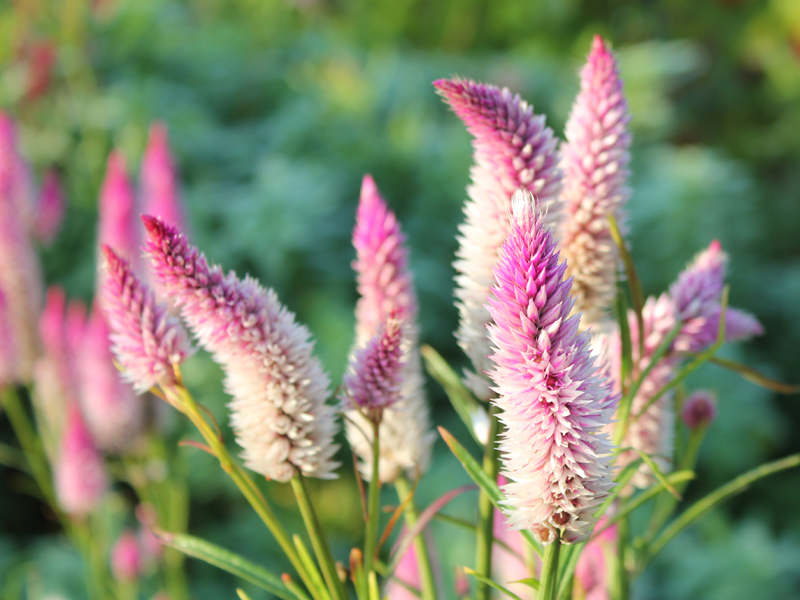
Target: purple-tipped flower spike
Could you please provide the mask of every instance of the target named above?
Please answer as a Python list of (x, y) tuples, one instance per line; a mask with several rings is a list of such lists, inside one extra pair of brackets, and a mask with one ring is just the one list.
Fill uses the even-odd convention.
[[(675, 306), (676, 316), (683, 324), (680, 335), (675, 339), (674, 350), (681, 352), (700, 352), (715, 342), (718, 336), (719, 323), (721, 312), (721, 301), (728, 257), (722, 250), (719, 242), (715, 239), (705, 251), (700, 252), (680, 275), (670, 288), (669, 294)], [(749, 314), (737, 309), (727, 308), (725, 316), (725, 341), (741, 341), (764, 332), (760, 323)]]
[[(401, 350), (404, 364), (399, 376), (400, 388), (399, 398), (392, 407), (384, 409), (379, 429), (380, 453), (379, 475), (382, 482), (392, 482), (406, 472), (414, 479), (426, 469), (435, 437), (430, 430), (429, 412), (425, 396), (421, 362), (418, 349), (417, 302), (411, 274), (408, 268), (408, 251), (405, 245), (405, 237), (395, 216), (379, 193), (373, 179), (368, 175), (364, 177), (353, 236), (357, 257), (353, 265), (357, 275), (357, 285), (360, 297), (356, 307), (356, 336), (353, 354), (357, 354), (378, 335), (382, 324), (391, 319), (400, 321), (402, 328)], [(362, 475), (369, 480), (372, 474), (372, 426), (360, 412), (351, 409), (346, 426), (348, 441), (360, 458)]]
[(572, 288), (576, 301), (573, 311), (582, 311), (581, 326), (585, 328), (608, 320), (616, 292), (618, 253), (610, 233), (607, 215), (612, 215), (619, 221), (623, 220), (622, 209), (630, 194), (627, 188), (630, 136), (628, 132), (629, 112), (615, 58), (601, 37), (595, 36), (591, 52), (581, 72), (581, 89), (574, 104), (565, 131), (567, 140), (561, 147), (564, 186), (561, 197), (564, 215), (558, 231), (562, 259), (567, 260), (567, 277), (573, 277)]
[(395, 318), (390, 318), (365, 345), (354, 352), (351, 358), (349, 369), (343, 380), (344, 390), (341, 397), (345, 409), (361, 409), (369, 415), (382, 416), (384, 409), (391, 407), (401, 400), (402, 373), (405, 363), (402, 346), (402, 322)]
[(140, 184), (143, 212), (147, 214), (159, 217), (166, 223), (173, 225), (180, 230), (185, 229), (183, 208), (181, 202), (175, 168), (169, 147), (167, 125), (158, 122), (152, 124), (150, 128), (148, 142), (142, 162), (140, 177)]
[(716, 398), (712, 392), (705, 390), (698, 390), (694, 392), (684, 401), (681, 412), (681, 417), (685, 425), (691, 430), (704, 428), (712, 423), (716, 415)]
[(234, 273), (224, 274), (218, 266), (209, 267), (205, 257), (175, 228), (154, 217), (144, 216), (143, 220), (147, 231), (146, 247), (154, 272), (181, 310), (183, 316), (202, 346), (209, 350), (226, 373), (225, 387), (234, 400), (230, 403), (232, 426), (243, 449), (245, 465), (271, 479), (287, 481), (297, 473), (320, 478), (335, 478), (333, 456), (336, 450), (333, 438), (336, 432), (335, 409), (325, 403), (329, 393), (329, 380), (317, 358), (312, 355), (313, 346), (309, 331), (295, 321), (294, 315), (281, 305), (274, 291), (265, 289), (252, 278), (238, 279)]
[(40, 352), (37, 328), (39, 314), (42, 307), (43, 285), (38, 260), (28, 237), (30, 212), (29, 199), (25, 198), (24, 186), (21, 182), (25, 175), (22, 160), (17, 151), (15, 134), (13, 122), (4, 114), (0, 112), (0, 266), (0, 285), (5, 295), (7, 313), (14, 341), (14, 351), (13, 382), (30, 382), (35, 361)]
[(174, 367), (185, 360), (189, 353), (186, 335), (178, 319), (169, 315), (166, 304), (156, 302), (153, 292), (135, 276), (128, 261), (121, 257), (105, 244), (102, 248), (105, 261), (102, 305), (111, 330), (112, 351), (124, 369), (125, 377), (140, 394), (158, 385), (167, 387), (178, 382)]
[(122, 452), (128, 450), (137, 439), (142, 430), (144, 422), (144, 406), (142, 400), (136, 396), (131, 386), (123, 381), (122, 375), (114, 363), (114, 356), (111, 349), (111, 330), (96, 301), (87, 325), (80, 351), (80, 377), (81, 405), (88, 425), (99, 447), (107, 452)]
[(116, 580), (120, 582), (133, 582), (137, 580), (141, 573), (143, 565), (143, 559), (137, 536), (131, 531), (125, 530), (120, 536), (112, 548), (111, 557), (111, 570)]
[[(105, 245), (115, 248), (118, 254), (131, 261), (136, 271), (139, 267), (140, 245), (140, 229), (137, 219), (137, 213), (134, 193), (127, 173), (125, 160), (122, 154), (115, 150), (109, 154), (105, 177), (100, 194), (99, 209), (99, 226), (98, 247)], [(103, 283), (99, 278), (98, 286)]]
[(57, 501), (64, 512), (76, 518), (85, 516), (97, 507), (108, 486), (108, 482), (104, 464), (96, 448), (77, 405), (73, 405), (68, 408), (66, 425), (60, 444), (60, 451), (56, 459), (54, 478)]
[(60, 228), (64, 213), (64, 199), (57, 173), (51, 169), (44, 174), (39, 195), (38, 207), (34, 229), (36, 237), (42, 244), (50, 244), (57, 234)]
[(531, 192), (521, 190), (513, 197), (513, 219), (511, 231), (494, 269), (497, 283), (489, 300), (489, 310), (494, 323), (488, 328), (495, 350), (492, 359), (497, 366), (490, 374), (495, 384), (496, 404), (502, 411), (499, 417), (506, 427), (500, 444), (504, 474), (511, 482), (504, 487), (509, 521), (513, 528), (531, 530), (541, 543), (548, 544), (559, 538), (564, 543), (579, 542), (589, 536), (596, 521), (593, 513), (612, 488), (610, 442), (601, 430), (610, 424), (617, 400), (605, 378), (599, 375), (589, 348), (588, 334), (578, 334), (578, 315), (569, 318), (573, 303), (570, 294), (570, 280), (564, 280), (565, 263), (558, 264), (559, 255), (551, 232), (547, 230)]
[(473, 135), (474, 163), (471, 169), (471, 184), (467, 189), (468, 199), (464, 208), (466, 220), (460, 227), (459, 247), (454, 265), (456, 270), (456, 294), (460, 320), (457, 336), (460, 345), (474, 365), (475, 373), (468, 373), (467, 381), (479, 397), (487, 400), (490, 394), (485, 374), (492, 366), (488, 358), (491, 350), (486, 329), (491, 320), (486, 307), (487, 298), (494, 281), (492, 270), (510, 228), (509, 215), (512, 194), (521, 187), (535, 193), (552, 222), (558, 220), (559, 208), (556, 204), (561, 185), (561, 173), (558, 167), (557, 143), (543, 116), (535, 116), (529, 104), (506, 89), (457, 78), (433, 82), (437, 89)]

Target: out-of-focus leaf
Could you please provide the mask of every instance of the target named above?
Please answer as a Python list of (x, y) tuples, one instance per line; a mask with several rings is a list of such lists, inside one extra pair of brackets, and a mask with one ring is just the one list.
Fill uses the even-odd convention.
[(712, 363), (737, 373), (747, 380), (764, 388), (783, 394), (795, 394), (800, 392), (800, 386), (787, 384), (781, 382), (770, 378), (753, 368), (738, 362), (729, 359), (713, 356), (708, 361)]

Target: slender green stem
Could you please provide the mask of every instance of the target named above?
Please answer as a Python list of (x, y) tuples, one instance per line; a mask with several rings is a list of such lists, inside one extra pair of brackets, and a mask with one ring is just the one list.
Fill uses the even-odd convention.
[(380, 441), (379, 430), (380, 422), (376, 420), (373, 424), (372, 455), (372, 468), (371, 479), (369, 484), (367, 512), (368, 519), (366, 529), (364, 548), (364, 571), (367, 575), (372, 569), (373, 562), (376, 558), (379, 524), (380, 520), (380, 490), (381, 486), (380, 475)]
[(540, 585), (537, 597), (537, 600), (556, 600), (558, 588), (558, 567), (561, 543), (557, 538), (554, 542), (545, 547), (542, 568), (539, 581)]
[[(494, 514), (494, 507), (491, 499), (485, 492), (481, 490), (478, 501), (479, 517), (476, 542), (476, 572), (484, 578), (491, 579)], [(496, 482), (499, 469), (498, 455), (496, 441), (499, 430), (499, 423), (496, 413), (497, 409), (493, 406), (490, 412), (490, 425), (488, 437), (484, 449), (483, 469), (491, 481)], [(478, 579), (477, 590), (477, 600), (490, 600), (491, 587)]]
[(614, 600), (627, 600), (629, 596), (629, 579), (627, 570), (625, 564), (625, 558), (629, 539), (628, 519), (622, 519), (617, 526), (617, 547), (614, 568), (611, 580), (611, 598)]
[[(421, 584), (421, 594), (423, 600), (435, 600), (437, 596), (434, 576), (428, 551), (422, 532), (420, 535), (415, 538), (414, 545), (420, 578)], [(404, 516), (408, 528), (412, 530), (418, 519), (418, 514), (412, 497), (406, 504)], [(408, 497), (411, 492), (410, 486), (408, 480), (401, 476), (394, 483), (401, 504)]]
[(291, 483), (301, 513), (324, 577), (332, 597), (339, 600), (347, 600), (347, 594), (343, 584), (338, 575), (335, 562), (330, 549), (327, 538), (318, 519), (301, 474), (292, 478)]

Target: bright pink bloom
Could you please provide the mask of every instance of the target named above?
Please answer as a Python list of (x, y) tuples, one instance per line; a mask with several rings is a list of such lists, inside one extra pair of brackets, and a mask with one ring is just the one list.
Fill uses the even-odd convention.
[[(587, 544), (582, 551), (575, 569), (575, 582), (582, 595), (578, 596), (584, 600), (610, 600), (610, 586), (612, 574), (609, 569), (613, 568), (606, 557), (615, 555), (618, 535), (617, 525), (615, 525), (605, 530)], [(596, 531), (604, 526), (606, 520), (602, 519), (597, 524)]]
[(559, 538), (566, 544), (586, 539), (596, 522), (594, 512), (613, 486), (611, 475), (611, 445), (601, 429), (610, 423), (617, 399), (605, 378), (600, 376), (589, 348), (588, 334), (578, 334), (578, 316), (569, 317), (573, 302), (570, 296), (570, 280), (564, 281), (565, 263), (559, 264), (556, 245), (530, 192), (520, 190), (513, 198), (513, 226), (494, 270), (497, 282), (488, 306), (494, 323), (488, 329), (496, 349), (491, 358), (497, 366), (490, 374), (495, 384), (496, 404), (502, 411), (499, 417), (506, 426), (500, 445), (505, 476), (512, 481), (504, 487), (509, 522), (514, 528), (531, 530), (544, 545)]
[(97, 303), (95, 303), (80, 350), (80, 366), (81, 400), (83, 411), (94, 438), (102, 450), (119, 452), (127, 450), (135, 441), (141, 433), (144, 423), (144, 407), (143, 400), (137, 397), (130, 385), (123, 381), (122, 375), (114, 363), (114, 356), (111, 349), (110, 328)]
[(67, 421), (60, 445), (60, 451), (56, 459), (54, 478), (57, 500), (62, 509), (71, 516), (80, 517), (89, 513), (97, 507), (108, 486), (108, 482), (103, 461), (96, 448), (77, 405), (73, 405), (68, 408)]
[(120, 536), (112, 548), (111, 557), (111, 570), (116, 580), (122, 582), (132, 582), (137, 580), (142, 571), (143, 564), (142, 555), (137, 537), (133, 532), (126, 530)]
[[(357, 257), (353, 264), (357, 277), (357, 285), (360, 297), (356, 306), (356, 335), (352, 360), (379, 334), (380, 326), (391, 318), (400, 321), (402, 332), (401, 350), (404, 364), (399, 375), (399, 397), (393, 406), (384, 410), (379, 430), (381, 458), (379, 468), (381, 482), (393, 482), (406, 471), (413, 479), (427, 468), (435, 436), (430, 430), (429, 411), (425, 396), (421, 362), (418, 349), (417, 302), (411, 274), (408, 267), (408, 251), (405, 245), (405, 237), (395, 216), (381, 196), (372, 178), (368, 174), (363, 181), (353, 236)], [(364, 477), (369, 480), (372, 469), (372, 426), (359, 411), (350, 410), (346, 427), (349, 442), (361, 460), (360, 467)]]
[(543, 207), (548, 207), (548, 219), (557, 220), (560, 209), (556, 204), (561, 185), (561, 174), (558, 168), (557, 143), (543, 116), (534, 116), (531, 106), (517, 95), (494, 86), (457, 78), (433, 82), (437, 89), (473, 135), (474, 163), (471, 169), (472, 182), (467, 189), (469, 199), (464, 208), (466, 220), (460, 227), (459, 246), (456, 263), (456, 294), (460, 320), (457, 336), (460, 345), (472, 362), (476, 372), (467, 375), (467, 380), (477, 395), (487, 400), (489, 392), (485, 374), (492, 366), (488, 356), (491, 350), (486, 329), (491, 320), (486, 308), (487, 298), (494, 281), (492, 270), (510, 228), (509, 216), (511, 196), (519, 187), (535, 193)]
[(694, 392), (684, 401), (681, 412), (681, 417), (686, 426), (691, 430), (698, 429), (702, 427), (706, 427), (712, 423), (716, 415), (716, 398), (712, 392), (705, 390), (698, 390)]
[(629, 114), (615, 58), (601, 37), (595, 36), (591, 52), (581, 74), (581, 89), (573, 106), (565, 131), (567, 141), (562, 146), (562, 167), (564, 174), (564, 188), (561, 196), (565, 216), (559, 228), (561, 254), (567, 264), (567, 277), (573, 277), (572, 291), (576, 299), (574, 311), (583, 311), (581, 322), (583, 328), (608, 320), (616, 292), (618, 253), (610, 233), (607, 215), (612, 214), (619, 222), (623, 219), (622, 209), (630, 194), (627, 187), (630, 137), (628, 130)]
[[(109, 154), (106, 173), (100, 194), (99, 209), (99, 226), (98, 247), (108, 245), (114, 248), (123, 257), (129, 260), (138, 271), (140, 259), (141, 228), (138, 223), (135, 196), (127, 173), (124, 156), (115, 150)], [(98, 281), (98, 286), (103, 282)]]
[(13, 381), (26, 382), (31, 380), (35, 360), (40, 351), (37, 330), (38, 318), (42, 306), (43, 286), (39, 263), (27, 233), (30, 227), (31, 211), (28, 189), (26, 168), (17, 150), (15, 129), (12, 120), (6, 115), (0, 112), (0, 266), (0, 287), (5, 295), (7, 315), (14, 341), (14, 351)]
[(218, 266), (209, 267), (205, 257), (175, 228), (147, 215), (144, 220), (148, 236), (146, 247), (155, 273), (182, 312), (183, 316), (202, 346), (209, 350), (226, 373), (225, 386), (234, 399), (230, 404), (231, 420), (247, 466), (271, 479), (287, 481), (298, 472), (310, 477), (333, 478), (336, 464), (332, 459), (336, 449), (333, 439), (337, 429), (334, 408), (325, 403), (329, 393), (329, 380), (317, 358), (312, 355), (313, 346), (308, 329), (296, 322), (293, 314), (280, 304), (274, 291), (265, 289), (252, 278), (238, 279), (234, 273), (224, 274)]
[(167, 125), (157, 122), (150, 126), (148, 142), (142, 162), (140, 176), (141, 195), (143, 212), (161, 218), (164, 222), (172, 225), (181, 230), (185, 230), (184, 213), (179, 192), (176, 171), (169, 147)]
[(405, 365), (405, 359), (402, 347), (402, 322), (395, 318), (390, 318), (363, 347), (357, 349), (352, 355), (348, 371), (344, 377), (343, 384), (344, 388), (341, 398), (346, 409), (365, 410), (367, 414), (378, 411), (382, 414), (384, 409), (391, 407), (401, 400), (402, 371)]
[(170, 386), (177, 382), (174, 367), (184, 361), (190, 352), (185, 332), (178, 319), (169, 315), (166, 304), (156, 303), (154, 295), (134, 274), (128, 261), (120, 257), (109, 246), (104, 245), (102, 249), (105, 260), (104, 266), (103, 303), (104, 311), (111, 330), (112, 351), (124, 369), (126, 378), (138, 393), (142, 393), (157, 385)]
[(64, 214), (65, 204), (60, 182), (56, 171), (51, 169), (44, 174), (40, 191), (35, 226), (35, 233), (38, 240), (45, 244), (51, 243), (59, 231)]

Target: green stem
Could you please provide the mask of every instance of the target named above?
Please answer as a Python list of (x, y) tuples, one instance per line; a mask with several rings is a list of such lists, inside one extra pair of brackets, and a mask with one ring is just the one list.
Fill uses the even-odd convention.
[[(435, 600), (437, 596), (434, 577), (429, 554), (423, 535), (421, 534), (414, 539), (414, 545), (420, 578), (421, 584), (421, 594), (423, 600)], [(408, 529), (413, 529), (418, 519), (418, 514), (412, 497), (406, 504), (404, 516)], [(408, 480), (401, 476), (394, 483), (400, 503), (404, 502), (409, 496), (411, 492), (410, 486)]]
[(376, 420), (373, 424), (372, 455), (372, 470), (368, 494), (367, 514), (368, 518), (365, 537), (364, 550), (364, 571), (367, 575), (371, 570), (375, 558), (380, 516), (380, 490), (381, 486), (380, 475), (380, 438), (379, 433), (380, 421)]
[[(491, 579), (493, 537), (494, 515), (494, 507), (491, 499), (485, 492), (481, 490), (478, 501), (479, 515), (476, 543), (476, 572), (487, 579)], [(499, 422), (496, 415), (497, 409), (493, 406), (490, 412), (490, 425), (488, 437), (484, 449), (483, 468), (491, 481), (496, 482), (499, 469), (498, 454), (496, 444), (496, 440), (499, 430)], [(490, 600), (491, 587), (478, 579), (477, 590), (477, 600)]]
[(627, 600), (629, 595), (629, 582), (628, 573), (625, 564), (625, 557), (627, 550), (628, 539), (629, 535), (627, 519), (622, 519), (617, 526), (617, 548), (613, 576), (612, 574), (611, 598), (614, 600)]
[(202, 415), (198, 405), (186, 388), (180, 384), (164, 390), (168, 396), (172, 395), (173, 405), (180, 408), (190, 419), (198, 429), (225, 471), (237, 486), (270, 531), (306, 586), (315, 593), (311, 580), (294, 547), (288, 534), (285, 530), (258, 488), (242, 468), (235, 463), (217, 434)]
[(540, 585), (537, 597), (537, 600), (556, 600), (558, 588), (558, 566), (561, 543), (559, 539), (556, 540), (544, 548), (544, 552), (542, 568), (540, 575)]
[(339, 578), (334, 560), (326, 537), (312, 504), (302, 475), (296, 475), (290, 481), (301, 513), (326, 582), (332, 597), (339, 600), (347, 600), (347, 595), (343, 583)]

